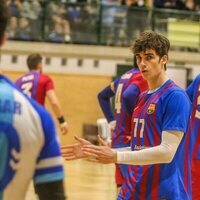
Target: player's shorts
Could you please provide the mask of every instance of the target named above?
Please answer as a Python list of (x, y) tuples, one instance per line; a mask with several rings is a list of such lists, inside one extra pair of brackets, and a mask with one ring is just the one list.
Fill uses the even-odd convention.
[(116, 184), (118, 187), (122, 187), (121, 186), (125, 180), (126, 175), (127, 171), (128, 165), (124, 164), (115, 164), (115, 178)]
[(194, 159), (192, 161), (192, 167), (191, 165), (192, 169), (192, 199), (196, 200), (200, 200), (200, 193), (199, 189), (200, 185), (200, 160)]

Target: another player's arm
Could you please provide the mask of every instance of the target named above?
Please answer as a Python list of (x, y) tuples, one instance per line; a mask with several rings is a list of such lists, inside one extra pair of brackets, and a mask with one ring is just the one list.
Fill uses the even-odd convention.
[(115, 94), (115, 93), (111, 85), (112, 85), (112, 83), (99, 92), (98, 97), (99, 104), (103, 113), (104, 113), (104, 115), (108, 122), (113, 121), (114, 119), (114, 115), (113, 115), (111, 106), (110, 102), (110, 98), (112, 98)]
[[(114, 128), (115, 124), (115, 121), (114, 114), (113, 114), (111, 105), (110, 98), (114, 97), (115, 93), (115, 84), (119, 83), (118, 82), (118, 78), (115, 82), (113, 82), (108, 86), (103, 89), (103, 90), (99, 92), (98, 97), (99, 104), (101, 108), (102, 112), (103, 112), (105, 117), (110, 124), (111, 125), (111, 129), (115, 129)], [(113, 128), (112, 127), (113, 125)]]
[(62, 114), (61, 107), (57, 97), (54, 89), (51, 89), (47, 91), (46, 95), (49, 101), (56, 116), (59, 122), (61, 130), (62, 133), (64, 134), (68, 132), (68, 125), (64, 118), (64, 116)]

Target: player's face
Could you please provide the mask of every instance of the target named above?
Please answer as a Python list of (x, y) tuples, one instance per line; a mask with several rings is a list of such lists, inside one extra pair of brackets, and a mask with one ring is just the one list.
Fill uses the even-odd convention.
[(164, 71), (165, 73), (164, 67), (164, 63), (165, 65), (167, 61), (167, 57), (166, 55), (161, 58), (156, 54), (155, 50), (149, 49), (147, 49), (147, 50), (136, 55), (137, 63), (140, 70), (144, 79), (149, 80), (153, 80), (158, 78)]

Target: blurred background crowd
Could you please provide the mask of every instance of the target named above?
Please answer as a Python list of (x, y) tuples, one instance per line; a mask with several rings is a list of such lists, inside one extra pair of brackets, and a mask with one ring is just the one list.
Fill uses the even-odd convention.
[[(180, 20), (199, 24), (200, 14), (199, 15), (200, 5), (200, 0), (117, 0), (47, 0), (8, 0), (8, 4), (11, 17), (8, 28), (8, 39), (13, 40), (38, 41), (44, 41), (64, 43), (91, 44), (119, 46), (129, 46), (132, 41), (145, 29), (151, 29), (161, 32), (166, 35), (168, 35), (173, 20)], [(199, 46), (199, 42), (195, 44)]]

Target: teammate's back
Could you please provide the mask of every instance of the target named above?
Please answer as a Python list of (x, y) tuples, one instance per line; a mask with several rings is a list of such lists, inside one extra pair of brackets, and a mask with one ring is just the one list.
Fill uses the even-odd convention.
[(27, 58), (27, 64), (29, 71), (29, 72), (25, 74), (16, 81), (16, 86), (28, 96), (43, 106), (45, 105), (45, 98), (47, 97), (53, 110), (60, 125), (61, 131), (63, 134), (68, 132), (68, 125), (64, 118), (59, 101), (55, 92), (54, 85), (53, 81), (50, 76), (43, 74), (42, 71), (43, 66), (42, 61), (42, 57), (40, 54), (36, 53), (37, 54), (30, 54)]
[(46, 94), (48, 90), (54, 89), (54, 85), (52, 79), (47, 75), (39, 73), (41, 72), (35, 71), (30, 71), (18, 79), (16, 82), (17, 87), (21, 89), (25, 94), (39, 103), (43, 106), (45, 105), (45, 100)]
[(0, 131), (0, 147), (2, 150), (2, 160), (0, 174), (0, 193), (3, 200), (12, 200), (10, 199), (20, 200), (24, 199), (29, 184), (33, 177), (35, 184), (45, 183), (45, 182), (62, 180), (64, 176), (62, 165), (62, 161), (53, 122), (47, 111), (34, 102), (28, 100), (22, 93), (18, 91), (10, 81), (4, 77), (0, 75)]

